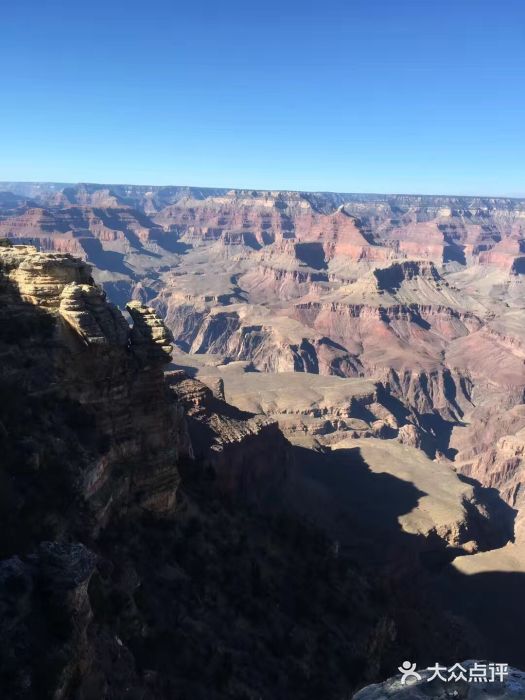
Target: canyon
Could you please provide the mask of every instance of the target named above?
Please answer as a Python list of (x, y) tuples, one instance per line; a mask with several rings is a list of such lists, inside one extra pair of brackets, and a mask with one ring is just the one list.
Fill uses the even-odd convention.
[[(137, 697), (198, 697), (202, 690), (186, 658), (171, 673), (165, 647), (186, 643), (206, 666), (198, 640), (222, 650), (210, 663), (219, 680), (207, 697), (310, 697), (308, 667), (320, 673), (317, 697), (343, 697), (343, 692), (389, 676), (404, 659), (456, 661), (468, 654), (525, 666), (519, 603), (525, 568), (525, 200), (483, 198), (246, 191), (202, 188), (0, 183), (2, 394), (0, 434), (7, 449), (0, 577), (8, 606), (15, 580), (24, 592), (14, 607), (19, 625), (42, 633), (46, 613), (34, 591), (63, 589), (74, 630), (54, 647), (53, 670), (44, 681), (57, 697), (112, 697), (108, 689), (120, 676)], [(316, 582), (312, 608), (297, 626), (301, 570), (299, 542), (312, 553), (307, 563)], [(31, 668), (31, 652), (18, 637), (25, 658), (11, 685), (32, 698), (45, 670)], [(278, 631), (264, 630), (255, 601), (262, 582), (280, 608)], [(232, 585), (223, 596), (213, 586), (226, 565), (245, 572), (253, 588), (240, 592)], [(276, 634), (293, 659), (294, 684), (267, 649)], [(258, 638), (260, 661), (252, 671), (239, 649), (249, 630)], [(328, 596), (334, 596), (333, 616), (320, 626), (317, 618)], [(217, 631), (235, 605), (235, 623), (229, 636)], [(208, 556), (207, 577), (195, 574)], [(180, 597), (177, 610), (168, 600), (172, 591)], [(190, 594), (191, 582), (201, 591), (196, 602)], [(275, 551), (259, 562), (257, 550)], [(326, 639), (332, 662), (320, 651)], [(196, 550), (180, 553), (189, 539)]]

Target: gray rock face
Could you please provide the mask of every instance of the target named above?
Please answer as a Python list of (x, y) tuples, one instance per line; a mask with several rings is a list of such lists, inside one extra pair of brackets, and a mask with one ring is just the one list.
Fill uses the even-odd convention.
[[(454, 698), (458, 700), (514, 700), (520, 698), (525, 698), (525, 673), (510, 667), (507, 672), (501, 676), (496, 672), (494, 681), (486, 680), (491, 678), (490, 667), (494, 668), (498, 665), (491, 662), (469, 660), (460, 663), (464, 673), (458, 668), (454, 671), (456, 680), (443, 680), (439, 677), (433, 678), (435, 671), (429, 669), (418, 671), (421, 680), (408, 679), (403, 685), (401, 675), (394, 676), (381, 683), (371, 685), (364, 688), (353, 696), (353, 700), (446, 700)], [(482, 678), (479, 682), (475, 681), (476, 669), (487, 669), (486, 676), (481, 671)], [(451, 672), (450, 668), (449, 671), (441, 671), (441, 676), (448, 678)]]
[(171, 336), (163, 322), (157, 315), (154, 309), (145, 305), (138, 301), (132, 301), (125, 305), (133, 320), (133, 326), (130, 337), (132, 350), (146, 365), (157, 364), (170, 361), (172, 349)]
[[(172, 511), (179, 481), (177, 466), (180, 452), (186, 453), (184, 414), (165, 390), (163, 368), (171, 350), (166, 329), (150, 308), (132, 302), (129, 310), (135, 324), (131, 328), (117, 307), (107, 301), (104, 291), (92, 281), (90, 265), (68, 254), (39, 252), (32, 246), (0, 247), (0, 339), (2, 362), (0, 369), (1, 394), (6, 395), (8, 385), (27, 396), (28, 405), (36, 405), (43, 392), (50, 404), (25, 426), (3, 397), (4, 423), (10, 418), (12, 426), (4, 426), (3, 434), (12, 441), (17, 426), (32, 432), (31, 459), (36, 473), (41, 474), (51, 455), (63, 454), (64, 424), (60, 411), (64, 411), (78, 425), (89, 426), (89, 439), (82, 444), (73, 439), (77, 467), (69, 482), (64, 473), (51, 494), (65, 493), (63, 502), (57, 511), (58, 521), (67, 529), (69, 517), (63, 516), (74, 491), (87, 506), (95, 528), (101, 527), (115, 514), (135, 507), (166, 513)], [(50, 480), (34, 478), (41, 485), (25, 491), (21, 503), (27, 503), (41, 492), (42, 484)], [(74, 459), (61, 456), (60, 465), (72, 464)], [(37, 429), (38, 420), (45, 417), (47, 424)], [(59, 527), (53, 529), (51, 539), (58, 535)], [(53, 442), (47, 443), (47, 435), (54, 435)], [(14, 459), (13, 470), (21, 469)], [(82, 508), (75, 508), (80, 519)]]
[(107, 302), (105, 294), (101, 288), (93, 285), (71, 283), (65, 286), (61, 294), (59, 311), (61, 315), (83, 339), (87, 345), (114, 345), (125, 348), (130, 333), (130, 329), (126, 321), (116, 306)]
[(42, 679), (50, 668), (56, 668), (53, 700), (65, 700), (71, 696), (69, 690), (75, 677), (85, 671), (90, 657), (87, 631), (93, 617), (87, 588), (96, 567), (97, 556), (80, 543), (42, 542), (32, 554), (24, 558), (15, 556), (0, 562), (0, 683), (2, 697), (28, 699), (38, 696)]

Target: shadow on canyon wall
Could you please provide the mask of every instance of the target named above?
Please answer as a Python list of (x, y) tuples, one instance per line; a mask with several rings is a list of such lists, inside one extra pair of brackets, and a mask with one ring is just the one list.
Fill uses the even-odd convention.
[(102, 271), (107, 271), (124, 274), (133, 278), (134, 276), (133, 271), (124, 263), (124, 254), (117, 252), (105, 250), (98, 239), (85, 237), (79, 240), (89, 262)]
[(192, 248), (192, 245), (179, 240), (179, 234), (175, 231), (166, 232), (162, 230), (152, 229), (150, 235), (150, 240), (156, 243), (161, 248), (167, 252), (182, 255)]
[[(403, 532), (399, 522), (400, 516), (410, 513), (425, 494), (413, 484), (386, 473), (373, 473), (358, 448), (322, 453), (295, 446), (296, 472), (290, 481), (289, 498), (294, 507), (304, 516), (328, 532), (340, 545), (340, 550), (371, 577), (384, 576), (389, 583), (390, 604), (397, 618), (400, 664), (407, 649), (419, 665), (441, 662), (449, 664), (462, 659), (452, 659), (442, 645), (443, 623), (449, 616), (451, 633), (457, 621), (464, 629), (465, 653), (471, 657), (509, 663), (521, 668), (525, 667), (525, 607), (523, 601), (525, 574), (494, 571), (464, 576), (451, 562), (456, 556), (468, 556), (460, 547), (445, 547), (440, 539)], [(496, 490), (483, 488), (471, 478), (459, 477), (473, 486), (475, 499), (487, 512), (486, 520), (467, 508), (467, 518), (473, 519), (472, 525), (483, 549), (496, 549), (512, 541), (515, 511), (502, 500)], [(432, 611), (433, 619), (422, 614), (423, 610)]]
[(306, 265), (317, 270), (323, 270), (327, 269), (327, 264), (323, 247), (321, 243), (309, 242), (307, 243), (296, 243), (295, 249), (297, 258)]
[[(297, 510), (308, 519), (323, 527), (340, 545), (341, 553), (371, 580), (384, 579), (386, 603), (394, 614), (397, 630), (394, 653), (386, 671), (390, 674), (408, 656), (420, 665), (461, 661), (456, 655), (463, 642), (471, 657), (491, 659), (525, 667), (525, 607), (522, 603), (525, 580), (524, 574), (496, 572), (464, 576), (450, 565), (450, 557), (455, 554), (421, 536), (404, 533), (399, 526), (399, 517), (412, 511), (425, 494), (413, 484), (384, 473), (373, 473), (357, 447), (325, 454), (302, 448), (294, 448), (295, 460), (301, 474), (291, 474), (287, 496)], [(74, 468), (81, 469), (78, 462), (79, 442), (86, 451), (98, 449), (95, 432), (91, 430), (80, 407), (76, 407), (58, 392), (46, 395), (46, 386), (55, 384), (55, 369), (43, 348), (55, 346), (53, 322), (47, 313), (21, 299), (10, 283), (0, 277), (0, 294), (9, 301), (0, 308), (0, 342), (12, 347), (0, 368), (0, 389), (5, 400), (0, 403), (0, 447), (3, 457), (0, 467), (0, 527), (3, 557), (27, 554), (44, 539), (60, 539), (64, 531), (82, 539), (83, 523), (81, 504), (72, 499)], [(481, 489), (477, 498), (487, 498), (485, 505), (490, 515), (510, 526), (513, 513), (494, 493)], [(147, 559), (151, 573), (145, 572), (144, 590), (155, 600), (156, 573), (165, 565), (156, 551), (150, 550), (155, 566)], [(46, 639), (53, 639), (53, 620), (45, 619), (39, 623), (41, 664), (46, 664)], [(211, 614), (213, 603), (199, 602), (194, 612), (196, 619)], [(305, 589), (305, 601), (309, 601), (308, 589), (317, 583), (305, 575), (300, 583)], [(3, 591), (1, 583), (0, 600), (10, 600), (18, 595), (14, 590)], [(196, 562), (194, 578), (202, 577), (204, 559)], [(199, 626), (195, 626), (192, 641), (199, 647)], [(468, 622), (464, 640), (461, 624), (453, 616)], [(21, 645), (32, 647), (37, 641), (22, 638)], [(163, 604), (175, 606), (177, 599), (163, 598)], [(429, 566), (428, 551), (438, 552)], [(44, 454), (37, 463), (32, 454)], [(322, 579), (323, 570), (314, 574)], [(232, 580), (236, 579), (232, 561)], [(263, 615), (261, 626), (269, 615)], [(0, 629), (9, 623), (3, 620)], [(162, 638), (155, 640), (162, 647)]]

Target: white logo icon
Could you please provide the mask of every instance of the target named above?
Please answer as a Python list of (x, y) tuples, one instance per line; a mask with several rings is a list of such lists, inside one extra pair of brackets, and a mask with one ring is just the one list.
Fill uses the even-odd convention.
[(421, 681), (422, 677), (416, 670), (416, 663), (413, 663), (407, 660), (403, 662), (401, 666), (397, 669), (402, 673), (401, 684), (406, 685), (408, 680), (411, 679), (414, 681)]

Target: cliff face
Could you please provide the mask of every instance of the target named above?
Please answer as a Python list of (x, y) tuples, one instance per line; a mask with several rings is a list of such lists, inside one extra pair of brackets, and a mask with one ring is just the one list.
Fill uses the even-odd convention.
[(0, 233), (24, 239), (37, 237), (45, 249), (97, 255), (106, 249), (140, 253), (142, 245), (151, 243), (173, 252), (180, 237), (188, 244), (216, 243), (223, 248), (242, 245), (252, 250), (296, 240), (305, 246), (320, 246), (327, 261), (343, 256), (358, 261), (385, 261), (395, 256), (424, 258), (436, 262), (480, 263), (518, 272), (525, 216), (523, 200), (495, 199), (487, 198), (356, 195), (340, 193), (314, 193), (241, 191), (201, 188), (84, 185), (1, 183), (9, 218), (0, 222)]
[(224, 402), (223, 387), (221, 381), (215, 396), (210, 388), (198, 380), (190, 378), (182, 371), (167, 372), (168, 386), (185, 410), (194, 454), (203, 469), (211, 467), (216, 476), (218, 489), (223, 493), (233, 496), (242, 496), (247, 502), (277, 497), (286, 477), (291, 461), (290, 446), (282, 434), (276, 421), (267, 417), (240, 410)]
[(134, 302), (128, 306), (132, 327), (92, 281), (88, 264), (62, 253), (40, 254), (30, 247), (0, 248), (0, 388), (1, 503), (0, 518), (0, 689), (2, 697), (26, 700), (145, 698), (310, 697), (311, 673), (317, 695), (336, 698), (364, 678), (375, 678), (393, 637), (394, 624), (385, 606), (374, 602), (367, 580), (350, 564), (334, 555), (330, 542), (292, 516), (271, 515), (245, 504), (244, 496), (275, 503), (275, 489), (285, 478), (290, 459), (290, 447), (274, 421), (228, 406), (219, 382), (215, 392), (180, 372), (163, 374), (171, 348), (168, 332), (150, 308)]
[[(185, 431), (182, 413), (164, 387), (163, 365), (169, 358), (169, 348), (164, 337), (158, 335), (157, 321), (139, 304), (132, 309), (134, 324), (132, 330), (118, 309), (106, 301), (104, 292), (93, 283), (88, 265), (67, 255), (38, 253), (28, 247), (0, 250), (1, 290), (1, 311), (4, 325), (2, 381), (14, 391), (23, 391), (30, 403), (41, 401), (52, 402), (52, 414), (38, 420), (53, 421), (60, 432), (60, 418), (52, 415), (64, 409), (74, 430), (76, 421), (87, 426), (84, 444), (79, 446), (79, 457), (83, 462), (82, 470), (72, 476), (74, 491), (86, 504), (95, 528), (101, 526), (115, 513), (131, 508), (145, 508), (159, 512), (172, 510), (178, 481), (177, 461), (185, 442), (174, 438)], [(51, 437), (42, 445), (36, 439), (24, 446), (26, 457), (39, 471)], [(4, 440), (11, 436), (11, 427), (14, 417), (7, 410)], [(64, 436), (55, 434), (57, 453), (72, 435)], [(15, 324), (21, 324), (26, 333), (19, 332)]]
[[(3, 361), (1, 378), (7, 391), (23, 390), (29, 402), (54, 401), (55, 411), (69, 411), (72, 430), (79, 426), (87, 434), (77, 453), (83, 469), (72, 476), (75, 495), (85, 503), (94, 533), (116, 514), (143, 510), (168, 514), (173, 512), (179, 476), (177, 463), (196, 457), (213, 468), (223, 489), (231, 494), (255, 495), (258, 489), (266, 490), (284, 478), (289, 457), (288, 445), (275, 421), (238, 410), (213, 395), (205, 385), (179, 372), (163, 372), (172, 350), (170, 334), (152, 309), (134, 300), (127, 305), (132, 327), (92, 280), (90, 266), (66, 254), (40, 253), (28, 245), (0, 249), (0, 299), (3, 324)], [(24, 442), (24, 457), (38, 469), (49, 445), (36, 439)], [(9, 415), (9, 406), (3, 405), (6, 414), (1, 425), (4, 440), (12, 438), (11, 430), (19, 430), (18, 416)], [(62, 430), (61, 415), (46, 417)], [(73, 434), (63, 437), (65, 443)]]
[(460, 465), (463, 473), (474, 478), (488, 487), (496, 488), (504, 500), (518, 512), (515, 523), (515, 537), (517, 542), (521, 543), (525, 542), (525, 497), (524, 493), (525, 475), (525, 428), (521, 428), (514, 434), (505, 434), (483, 452), (479, 451), (471, 460), (467, 460)]
[(3, 457), (0, 473), (2, 487), (0, 587), (2, 638), (2, 696), (70, 698), (73, 683), (91, 666), (93, 654), (89, 632), (94, 613), (88, 590), (98, 562), (96, 539), (109, 522), (127, 516), (140, 517), (144, 512), (165, 516), (173, 513), (179, 478), (177, 464), (189, 445), (183, 412), (164, 387), (163, 366), (169, 356), (166, 341), (148, 310), (139, 306), (133, 307), (134, 325), (131, 329), (118, 309), (107, 302), (101, 289), (94, 285), (88, 264), (65, 254), (39, 254), (31, 246), (0, 249), (0, 381), (2, 400), (0, 411), (0, 440)]

